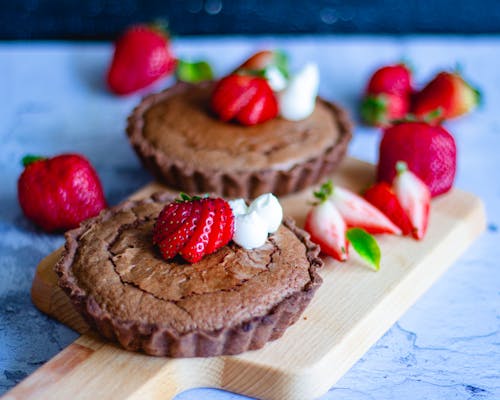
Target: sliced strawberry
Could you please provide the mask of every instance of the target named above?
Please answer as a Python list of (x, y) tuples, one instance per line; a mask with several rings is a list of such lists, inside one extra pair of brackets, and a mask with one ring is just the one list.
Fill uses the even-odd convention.
[(214, 218), (216, 211), (212, 199), (200, 199), (201, 213), (196, 228), (188, 242), (180, 249), (179, 253), (187, 262), (194, 263), (202, 259), (205, 254), (207, 254), (206, 249), (208, 245), (210, 235), (214, 222)]
[(410, 220), (412, 225), (412, 236), (418, 240), (422, 239), (426, 233), (430, 208), (430, 191), (427, 185), (419, 178), (415, 174), (409, 170), (405, 162), (398, 162), (396, 166), (397, 174), (393, 184), (394, 189), (403, 209), (404, 209)]
[(323, 201), (319, 204), (314, 206), (307, 215), (304, 229), (311, 235), (311, 240), (320, 246), (322, 252), (340, 261), (347, 261), (348, 253), (348, 243), (346, 237), (346, 223), (334, 205), (329, 201)]
[(260, 123), (277, 116), (278, 112), (278, 104), (275, 96), (266, 79), (250, 75), (246, 75), (232, 74), (222, 79), (216, 86), (212, 95), (211, 102), (212, 109), (219, 117), (223, 121), (228, 121), (234, 119), (245, 125), (253, 125)]
[(337, 208), (344, 219), (348, 227), (357, 227), (362, 228), (369, 233), (377, 234), (378, 233), (401, 234), (401, 229), (397, 226), (387, 217), (380, 211), (360, 196), (346, 189), (336, 186), (333, 190), (332, 194), (330, 198)]
[(211, 102), (212, 109), (219, 117), (223, 121), (228, 121), (234, 118), (251, 100), (256, 95), (258, 88), (253, 80), (256, 78), (248, 75), (241, 75), (233, 74), (221, 79), (216, 86), (212, 95)]
[(218, 235), (214, 245), (216, 250), (217, 249), (225, 245), (232, 239), (234, 232), (234, 216), (230, 206), (228, 202), (222, 199), (218, 198), (216, 206), (220, 220), (218, 227), (220, 231)]
[(404, 235), (408, 235), (413, 232), (412, 225), (406, 213), (403, 209), (395, 193), (392, 189), (390, 185), (385, 182), (379, 182), (368, 189), (364, 194), (365, 199), (381, 211), (395, 224), (399, 227)]
[(211, 253), (229, 242), (232, 237), (234, 230), (233, 214), (229, 205), (225, 200), (218, 198), (204, 198), (196, 197), (192, 198), (181, 193), (181, 200), (167, 205), (160, 214), (153, 228), (153, 243), (158, 246), (164, 259), (170, 259), (179, 254), (187, 261), (191, 263), (198, 262), (203, 256)]
[(257, 52), (244, 61), (240, 66), (235, 69), (235, 72), (242, 70), (252, 70), (256, 71), (265, 69), (267, 67), (276, 63), (276, 52), (269, 50), (264, 50)]
[(172, 233), (168, 236), (164, 236), (161, 241), (157, 242), (159, 248), (164, 259), (170, 259), (174, 257), (186, 244), (194, 233), (198, 225), (202, 208), (200, 202), (193, 202), (191, 212), (189, 216), (179, 228), (179, 229)]
[(193, 206), (193, 202), (185, 202), (179, 203), (175, 202), (166, 206), (161, 212), (153, 229), (153, 243), (156, 244), (161, 242), (164, 238), (173, 234), (184, 224), (191, 214)]

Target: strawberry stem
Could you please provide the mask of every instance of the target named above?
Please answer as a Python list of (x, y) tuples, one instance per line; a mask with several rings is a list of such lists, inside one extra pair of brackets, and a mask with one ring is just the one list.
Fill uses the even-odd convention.
[(23, 157), (21, 161), (23, 166), (25, 167), (34, 162), (37, 161), (45, 159), (45, 157), (33, 155), (27, 155)]
[(321, 203), (325, 202), (333, 193), (334, 188), (332, 180), (328, 180), (327, 182), (323, 183), (318, 191), (313, 192), (315, 198), (316, 198), (321, 201), (319, 202)]
[(422, 120), (427, 123), (429, 123), (442, 116), (443, 112), (443, 108), (441, 107), (439, 107), (429, 112), (422, 117)]
[(395, 167), (398, 175), (399, 175), (407, 171), (408, 169), (407, 163), (403, 161), (398, 161)]

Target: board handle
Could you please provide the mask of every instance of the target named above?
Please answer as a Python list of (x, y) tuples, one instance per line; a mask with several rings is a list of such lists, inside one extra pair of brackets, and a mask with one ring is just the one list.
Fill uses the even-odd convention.
[(217, 360), (175, 359), (149, 356), (125, 351), (112, 343), (105, 343), (95, 335), (87, 334), (78, 339), (4, 395), (0, 400), (10, 400), (69, 399), (73, 400), (108, 399), (138, 400), (143, 399), (171, 399), (184, 390), (202, 386), (219, 387), (220, 370), (221, 366)]

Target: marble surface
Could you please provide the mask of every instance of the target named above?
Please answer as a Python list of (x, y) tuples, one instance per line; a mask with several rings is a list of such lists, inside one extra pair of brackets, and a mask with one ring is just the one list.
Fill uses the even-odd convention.
[[(423, 82), (439, 69), (453, 67), (458, 61), (467, 75), (483, 90), (484, 104), (476, 113), (447, 125), (456, 137), (459, 153), (459, 166), (456, 186), (481, 196), (487, 206), (488, 229), (460, 259), (362, 358), (322, 399), (334, 400), (401, 399), (500, 399), (500, 250), (500, 158), (498, 154), (500, 146), (500, 37), (343, 37), (261, 38), (215, 38), (177, 39), (175, 43), (178, 56), (210, 59), (219, 74), (227, 72), (252, 50), (266, 46), (277, 46), (288, 51), (298, 67), (309, 59), (318, 62), (321, 72), (321, 92), (325, 97), (340, 102), (355, 114), (358, 97), (370, 72), (378, 65), (403, 59), (413, 64), (417, 82)], [(0, 115), (0, 393), (5, 392), (78, 337), (69, 329), (38, 312), (31, 303), (29, 290), (36, 264), (47, 254), (63, 243), (62, 235), (48, 235), (34, 228), (23, 216), (17, 202), (16, 181), (21, 172), (20, 159), (27, 153), (50, 155), (74, 150), (86, 155), (95, 166), (102, 180), (110, 204), (115, 204), (152, 179), (141, 167), (124, 136), (125, 118), (141, 95), (124, 98), (113, 97), (105, 90), (102, 77), (110, 57), (110, 44), (61, 43), (0, 43), (0, 91), (2, 95)], [(350, 150), (351, 155), (374, 162), (379, 135), (378, 130), (358, 126)], [(205, 399), (242, 399), (246, 397), (212, 389), (196, 389), (179, 394), (176, 400)], [(167, 80), (157, 85), (157, 89), (172, 83)]]

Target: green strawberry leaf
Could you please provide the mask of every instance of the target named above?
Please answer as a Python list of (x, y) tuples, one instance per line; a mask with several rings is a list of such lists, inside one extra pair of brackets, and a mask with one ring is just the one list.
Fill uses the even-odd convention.
[(378, 271), (380, 267), (381, 252), (377, 242), (374, 237), (361, 228), (352, 228), (348, 229), (346, 234), (347, 238), (352, 245), (354, 249), (360, 256), (371, 267), (376, 271)]
[(23, 157), (21, 161), (22, 165), (25, 167), (34, 162), (40, 160), (44, 159), (45, 157), (33, 155), (27, 155)]
[(274, 50), (275, 60), (275, 64), (278, 69), (283, 75), (286, 79), (288, 79), (290, 75), (289, 68), (289, 63), (288, 56), (285, 52), (280, 50), (276, 50), (275, 52)]
[(199, 82), (213, 79), (214, 75), (211, 67), (209, 63), (205, 61), (190, 62), (179, 59), (177, 63), (176, 74), (177, 79), (184, 82), (195, 83)]
[(327, 182), (323, 183), (318, 191), (313, 192), (314, 197), (320, 201), (320, 204), (324, 202), (332, 195), (334, 188), (332, 180), (328, 180)]
[(362, 102), (360, 111), (363, 121), (371, 125), (374, 125), (387, 122), (386, 117), (388, 105), (388, 101), (386, 96), (382, 94), (376, 95), (370, 95), (364, 98)]

